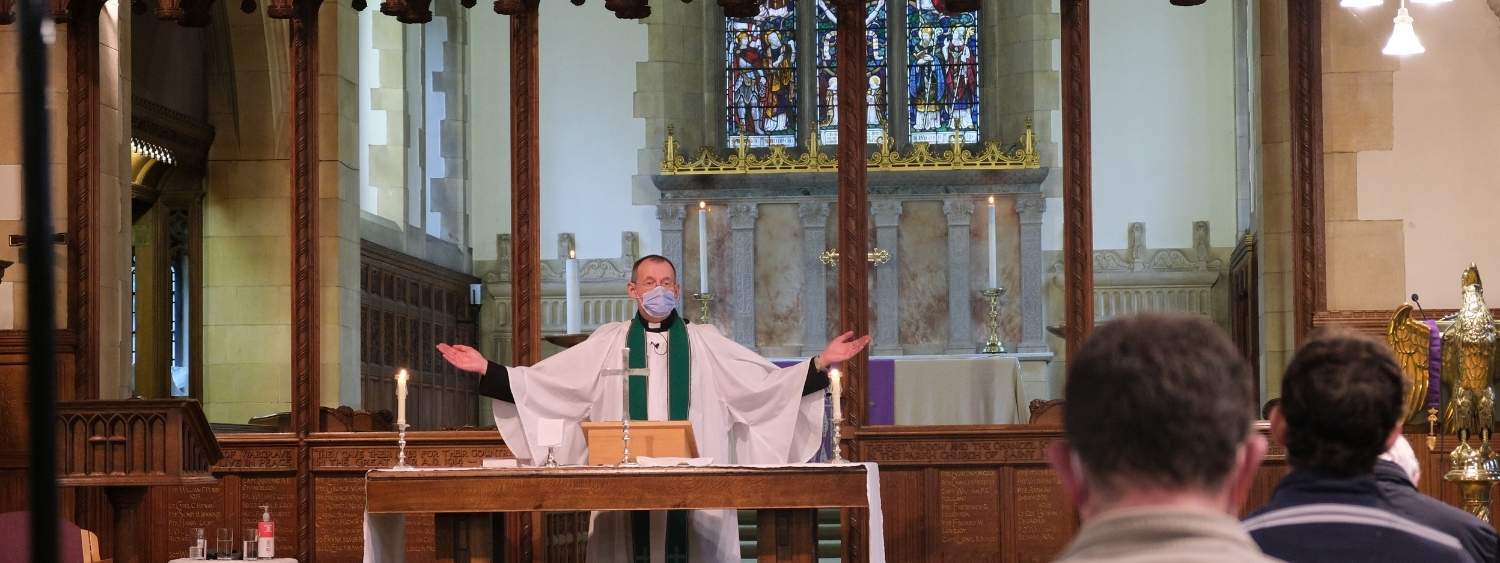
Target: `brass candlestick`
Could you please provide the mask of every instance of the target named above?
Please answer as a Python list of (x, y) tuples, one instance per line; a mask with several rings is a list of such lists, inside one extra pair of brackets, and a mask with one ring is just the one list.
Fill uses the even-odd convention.
[(1005, 289), (996, 287), (983, 289), (981, 293), (989, 302), (989, 310), (987, 322), (988, 334), (986, 342), (981, 349), (982, 353), (991, 354), (1002, 354), (1006, 352), (999, 335), (999, 300)]

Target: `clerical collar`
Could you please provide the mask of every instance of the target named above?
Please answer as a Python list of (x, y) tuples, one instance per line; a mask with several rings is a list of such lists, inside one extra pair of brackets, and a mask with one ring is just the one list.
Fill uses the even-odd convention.
[(680, 320), (676, 311), (674, 309), (661, 323), (654, 323), (645, 320), (644, 317), (639, 317), (643, 323), (644, 329), (647, 332), (659, 333), (666, 332), (676, 323)]

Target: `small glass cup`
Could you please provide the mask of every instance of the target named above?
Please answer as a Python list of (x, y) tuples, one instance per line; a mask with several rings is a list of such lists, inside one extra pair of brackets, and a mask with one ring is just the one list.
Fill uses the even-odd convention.
[(242, 559), (248, 561), (257, 560), (257, 529), (253, 527), (244, 529), (241, 543), (242, 545)]
[(233, 530), (228, 528), (219, 528), (217, 533), (216, 550), (216, 559), (221, 560), (231, 560), (234, 543), (233, 539)]
[(205, 536), (205, 530), (202, 528), (192, 528), (192, 535), (193, 539), (188, 551), (188, 558), (194, 560), (205, 560), (207, 557), (207, 540)]

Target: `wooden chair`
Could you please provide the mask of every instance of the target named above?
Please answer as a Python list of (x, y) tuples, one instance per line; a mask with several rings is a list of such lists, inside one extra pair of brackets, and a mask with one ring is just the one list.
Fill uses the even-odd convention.
[(1027, 424), (1062, 426), (1064, 419), (1064, 399), (1045, 400), (1035, 399), (1029, 405), (1030, 416)]
[(80, 529), (82, 549), (82, 559), (83, 563), (113, 563), (113, 559), (101, 559), (98, 536), (91, 531)]

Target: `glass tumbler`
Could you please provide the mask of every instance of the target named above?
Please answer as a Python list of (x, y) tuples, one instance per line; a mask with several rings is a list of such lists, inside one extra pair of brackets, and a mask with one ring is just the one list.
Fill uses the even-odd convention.
[(242, 559), (248, 561), (257, 560), (257, 529), (253, 527), (243, 529), (242, 543)]
[(216, 550), (216, 559), (221, 560), (228, 560), (232, 559), (232, 552), (234, 543), (233, 538), (233, 530), (228, 528), (219, 528), (217, 533)]
[(194, 560), (203, 560), (207, 558), (207, 541), (204, 528), (192, 528), (193, 539), (188, 551), (188, 558)]

